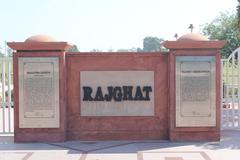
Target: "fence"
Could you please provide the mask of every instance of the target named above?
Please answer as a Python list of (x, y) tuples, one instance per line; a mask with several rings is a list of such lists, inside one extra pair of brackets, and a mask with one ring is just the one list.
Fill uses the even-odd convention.
[(221, 63), (222, 77), (221, 83), (222, 89), (221, 87), (222, 95), (221, 93), (222, 100), (222, 104), (221, 109), (222, 107), (221, 123), (222, 129), (240, 129), (240, 48), (238, 48), (227, 58), (229, 59), (222, 59)]
[(14, 129), (13, 104), (13, 75), (12, 58), (6, 57), (1, 57), (0, 60), (0, 134), (12, 134), (14, 130), (13, 127)]

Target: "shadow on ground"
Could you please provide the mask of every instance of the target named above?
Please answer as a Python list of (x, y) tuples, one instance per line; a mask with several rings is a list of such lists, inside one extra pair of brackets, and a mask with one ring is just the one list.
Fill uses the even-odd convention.
[(235, 150), (236, 149), (240, 149), (240, 130), (227, 130), (229, 131), (225, 131), (221, 132), (221, 141), (219, 142), (209, 142), (198, 145), (196, 146), (199, 146), (205, 149), (215, 150), (226, 149), (231, 149)]
[(46, 150), (67, 150), (69, 154), (86, 153), (92, 152), (93, 153), (134, 153), (144, 151), (151, 151), (162, 150), (166, 151), (170, 150), (183, 151), (188, 151), (211, 150), (219, 150), (221, 149), (236, 150), (240, 149), (240, 130), (233, 131), (226, 131), (222, 132), (221, 141), (219, 142), (207, 142), (203, 143), (198, 142), (184, 143), (185, 142), (178, 143), (166, 141), (155, 141), (157, 140), (151, 141), (70, 141), (63, 143), (13, 143), (13, 137), (8, 136), (0, 137), (0, 150), (4, 151), (13, 151)]

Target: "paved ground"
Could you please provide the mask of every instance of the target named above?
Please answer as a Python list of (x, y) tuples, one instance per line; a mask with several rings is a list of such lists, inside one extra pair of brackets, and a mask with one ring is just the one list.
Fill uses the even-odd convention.
[(45, 143), (13, 143), (12, 137), (0, 137), (0, 160), (240, 160), (240, 131), (223, 131), (221, 142), (191, 143), (173, 143), (166, 141), (99, 141), (95, 142), (77, 141), (71, 141), (64, 143), (53, 143), (49, 144)]

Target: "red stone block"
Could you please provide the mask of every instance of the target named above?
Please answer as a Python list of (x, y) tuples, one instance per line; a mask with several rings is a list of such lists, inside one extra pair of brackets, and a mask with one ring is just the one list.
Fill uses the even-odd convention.
[[(165, 41), (165, 47), (170, 49), (170, 52), (164, 53), (159, 52), (153, 53), (96, 53), (79, 53), (64, 52), (71, 46), (66, 42), (56, 42), (52, 37), (36, 36), (31, 37), (24, 42), (12, 42), (7, 44), (12, 48), (18, 51), (14, 53), (13, 61), (14, 83), (14, 130), (15, 142), (59, 142), (67, 140), (159, 140), (186, 141), (219, 141), (220, 137), (220, 60), (219, 49), (224, 46), (224, 41), (207, 41), (204, 37), (197, 35), (185, 35), (177, 41)], [(154, 71), (154, 116), (81, 116), (80, 83), (80, 71)], [(60, 128), (19, 128), (19, 78), (18, 57), (59, 57), (59, 94), (60, 124)], [(176, 95), (175, 72), (176, 56), (215, 56), (216, 64), (216, 126), (212, 127), (176, 127)]]

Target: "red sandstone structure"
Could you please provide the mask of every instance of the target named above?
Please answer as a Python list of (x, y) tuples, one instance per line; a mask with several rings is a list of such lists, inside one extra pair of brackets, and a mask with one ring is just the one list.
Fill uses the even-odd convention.
[[(72, 46), (66, 42), (58, 42), (48, 36), (32, 36), (24, 42), (9, 42), (9, 46), (16, 51), (14, 55), (14, 114), (15, 120), (14, 133), (16, 142), (59, 142), (69, 140), (149, 140), (153, 139), (179, 141), (216, 141), (220, 139), (220, 56), (219, 51), (224, 45), (224, 41), (210, 41), (200, 35), (191, 33), (181, 37), (176, 41), (166, 41), (164, 46), (171, 51), (165, 53), (156, 52), (146, 53), (81, 53), (66, 52)], [(143, 86), (148, 86), (148, 92), (144, 91)], [(88, 96), (88, 101), (84, 101), (83, 95)], [(123, 86), (127, 86), (125, 91), (123, 93)], [(88, 90), (82, 89), (87, 86)], [(191, 92), (187, 94), (183, 91)], [(190, 123), (185, 122), (190, 120)]]
[[(191, 33), (181, 37), (176, 41), (169, 41), (165, 42), (165, 47), (170, 49), (169, 58), (169, 82), (170, 86), (169, 91), (169, 96), (170, 100), (169, 105), (169, 112), (170, 120), (169, 124), (170, 132), (169, 131), (170, 140), (175, 141), (220, 141), (220, 105), (221, 107), (220, 100), (220, 74), (221, 76), (220, 67), (220, 60), (221, 58), (219, 49), (223, 47), (225, 43), (224, 41), (209, 41), (204, 37), (200, 35)], [(216, 78), (215, 79), (215, 93), (216, 98), (215, 99), (216, 103), (215, 104), (216, 108), (215, 113), (216, 115), (215, 120), (216, 122), (214, 126), (188, 127), (176, 127), (176, 101), (174, 101), (176, 98), (176, 84), (175, 80), (176, 76), (176, 56), (203, 56), (214, 57), (215, 59)]]

